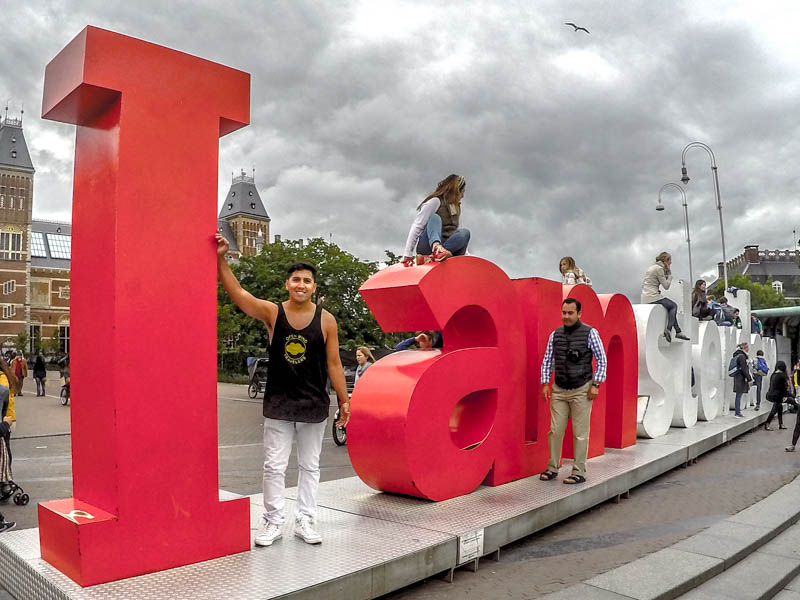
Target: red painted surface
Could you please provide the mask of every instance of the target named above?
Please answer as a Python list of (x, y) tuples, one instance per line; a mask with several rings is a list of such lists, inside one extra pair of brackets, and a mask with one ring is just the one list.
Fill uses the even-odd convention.
[[(39, 504), (40, 539), (43, 558), (80, 584), (86, 586), (214, 558), (250, 549), (248, 500), (218, 501), (216, 365), (216, 259), (210, 233), (216, 229), (218, 137), (249, 122), (249, 74), (115, 33), (88, 26), (46, 68), (42, 117), (77, 124), (72, 230), (71, 363), (73, 394), (71, 413), (74, 498)], [(178, 361), (192, 367), (191, 385), (166, 379), (158, 371)], [(66, 518), (75, 509), (94, 518)]]
[[(442, 501), (472, 491), (480, 484), (498, 485), (543, 471), (548, 461), (547, 438), (550, 422), (549, 406), (539, 399), (541, 362), (550, 333), (560, 325), (560, 304), (568, 294), (583, 302), (582, 320), (598, 329), (609, 356), (609, 378), (593, 408), (589, 457), (601, 455), (606, 447), (626, 447), (636, 442), (637, 342), (633, 310), (625, 296), (617, 295), (598, 296), (587, 286), (566, 287), (556, 282), (535, 278), (511, 281), (497, 266), (475, 257), (459, 257), (445, 262), (409, 268), (398, 265), (378, 272), (361, 287), (361, 295), (385, 331), (442, 330), (445, 348), (431, 351), (412, 350), (393, 354), (376, 362), (360, 379), (352, 397), (352, 415), (348, 430), (348, 449), (355, 472), (372, 488)], [(571, 440), (565, 444), (565, 457), (571, 450)]]
[[(636, 443), (636, 413), (638, 381), (638, 342), (636, 332), (635, 318), (631, 304), (625, 296), (618, 294), (606, 294), (598, 296), (588, 285), (563, 286), (563, 297), (573, 297), (582, 303), (581, 320), (597, 329), (603, 343), (607, 357), (607, 378), (592, 406), (588, 458), (602, 455), (605, 448), (624, 448)], [(573, 458), (572, 426), (570, 421), (565, 434), (562, 455), (566, 458)]]

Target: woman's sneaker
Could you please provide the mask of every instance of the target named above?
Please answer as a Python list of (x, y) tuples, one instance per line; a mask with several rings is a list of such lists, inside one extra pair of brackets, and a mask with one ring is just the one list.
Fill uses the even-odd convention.
[(269, 523), (262, 517), (260, 526), (254, 538), (254, 542), (256, 546), (270, 546), (275, 541), (282, 537), (282, 527), (275, 524)]
[(322, 542), (322, 538), (320, 534), (313, 529), (311, 519), (308, 517), (303, 517), (295, 521), (295, 526), (294, 531), (296, 536), (299, 537), (309, 544), (318, 544)]
[(790, 446), (785, 447), (785, 451), (788, 452), (793, 452), (795, 451), (795, 447), (794, 445), (790, 445)]

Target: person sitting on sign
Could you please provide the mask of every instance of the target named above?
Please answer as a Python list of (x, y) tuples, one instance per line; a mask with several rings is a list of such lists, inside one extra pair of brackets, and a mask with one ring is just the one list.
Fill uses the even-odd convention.
[(709, 305), (710, 304), (709, 299), (706, 294), (706, 282), (701, 279), (696, 281), (691, 297), (692, 311), (692, 315), (702, 321), (705, 320), (713, 320), (715, 312)]
[(424, 331), (414, 336), (403, 340), (396, 345), (395, 350), (400, 351), (412, 349), (429, 350), (433, 348), (443, 348), (443, 338), (441, 332), (428, 331)]
[(570, 256), (564, 256), (559, 263), (559, 269), (562, 276), (562, 284), (567, 285), (584, 284), (591, 287), (592, 285), (591, 279), (577, 266), (574, 258)]
[(671, 255), (667, 252), (661, 252), (655, 258), (655, 263), (648, 268), (642, 281), (641, 303), (646, 304), (661, 304), (667, 311), (664, 336), (669, 343), (672, 339), (671, 330), (675, 330), (675, 339), (687, 341), (691, 339), (683, 334), (677, 320), (677, 304), (669, 298), (663, 296), (661, 289), (668, 290), (673, 280), (671, 270)]
[(409, 232), (403, 254), (402, 262), (403, 266), (412, 266), (415, 254), (417, 264), (421, 264), (429, 260), (441, 262), (453, 256), (465, 255), (470, 239), (470, 230), (460, 227), (461, 203), (464, 196), (466, 184), (464, 177), (452, 173), (437, 184), (436, 189), (423, 200), (417, 208), (417, 214)]

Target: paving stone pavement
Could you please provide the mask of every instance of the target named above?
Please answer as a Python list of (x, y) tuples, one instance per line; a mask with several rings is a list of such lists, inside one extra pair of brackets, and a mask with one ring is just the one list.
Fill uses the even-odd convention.
[(471, 597), (480, 598), (536, 598), (571, 586), (669, 546), (748, 507), (794, 479), (800, 472), (800, 453), (785, 453), (783, 449), (789, 442), (796, 415), (786, 417), (787, 430), (765, 431), (761, 428), (699, 457), (697, 463), (687, 468), (675, 469), (631, 491), (631, 496), (617, 504), (607, 502), (568, 520), (525, 538), (501, 550), (499, 562), (483, 560), (477, 573), (459, 569), (452, 584), (434, 578), (390, 594), (384, 598), (409, 600)]

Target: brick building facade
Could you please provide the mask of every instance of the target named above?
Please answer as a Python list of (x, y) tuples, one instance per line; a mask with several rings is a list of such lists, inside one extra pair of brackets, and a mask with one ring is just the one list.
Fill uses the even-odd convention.
[[(727, 262), (728, 275), (739, 274), (748, 275), (753, 282), (764, 284), (770, 282), (774, 289), (783, 293), (787, 299), (800, 299), (800, 253), (796, 250), (761, 250), (757, 244), (745, 245), (744, 252)], [(722, 279), (723, 265), (721, 261), (718, 265), (718, 277)]]

